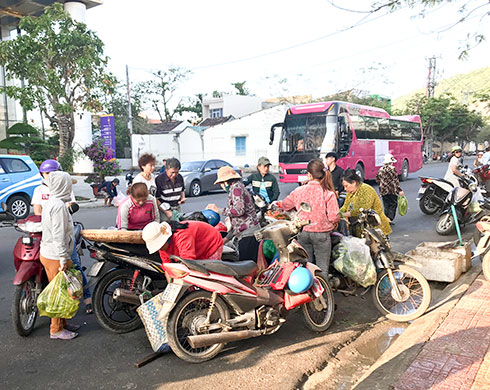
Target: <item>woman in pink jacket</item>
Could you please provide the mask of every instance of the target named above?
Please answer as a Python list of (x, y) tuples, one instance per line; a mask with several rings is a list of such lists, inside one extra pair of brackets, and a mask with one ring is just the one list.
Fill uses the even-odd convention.
[(157, 204), (155, 199), (151, 194), (150, 196), (146, 183), (135, 183), (128, 189), (129, 195), (119, 206), (116, 225), (118, 229), (135, 230), (141, 230), (152, 221), (159, 222), (160, 218)]
[(308, 254), (310, 261), (314, 263), (321, 268), (324, 273), (327, 274), (329, 266), (331, 246), (330, 232), (335, 229), (340, 219), (337, 198), (332, 183), (329, 171), (326, 171), (323, 162), (318, 159), (309, 161), (307, 168), (308, 183), (296, 189), (284, 199), (282, 205), (285, 210), (289, 210), (293, 209), (300, 210), (300, 206), (301, 202), (307, 202), (311, 207), (311, 212), (299, 211), (299, 218), (312, 221), (310, 224), (304, 227), (298, 238), (299, 243), (304, 247)]

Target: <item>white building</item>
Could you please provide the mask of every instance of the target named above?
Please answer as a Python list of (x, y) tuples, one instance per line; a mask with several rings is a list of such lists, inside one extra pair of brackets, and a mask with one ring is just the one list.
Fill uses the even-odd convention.
[(203, 119), (212, 118), (216, 118), (232, 116), (235, 118), (239, 118), (262, 109), (262, 101), (259, 97), (251, 95), (229, 95), (225, 94), (221, 97), (216, 98), (210, 97), (204, 97), (202, 103), (202, 111)]
[(284, 121), (287, 105), (282, 104), (247, 115), (237, 119), (204, 129), (197, 127), (187, 127), (179, 136), (180, 146), (180, 160), (185, 161), (218, 158), (237, 166), (255, 166), (260, 156), (267, 156), (273, 164), (273, 171), (278, 169), (278, 153), (279, 137), (275, 137), (273, 145), (269, 145), (270, 131), (272, 124)]

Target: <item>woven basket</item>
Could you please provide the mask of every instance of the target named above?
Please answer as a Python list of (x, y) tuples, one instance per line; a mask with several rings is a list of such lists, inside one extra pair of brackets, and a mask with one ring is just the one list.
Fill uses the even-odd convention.
[(117, 243), (140, 244), (144, 244), (144, 240), (142, 238), (142, 231), (113, 230), (99, 229), (86, 229), (81, 231), (82, 237), (90, 241), (99, 242), (112, 242)]

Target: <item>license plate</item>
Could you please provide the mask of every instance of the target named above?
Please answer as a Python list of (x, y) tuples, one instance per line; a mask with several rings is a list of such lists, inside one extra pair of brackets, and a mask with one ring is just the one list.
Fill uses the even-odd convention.
[(307, 176), (305, 175), (302, 175), (298, 176), (298, 182), (302, 182), (306, 180), (307, 180)]
[(100, 271), (104, 264), (104, 262), (103, 261), (93, 264), (89, 271), (87, 275), (92, 277), (96, 277)]
[(418, 192), (420, 194), (421, 194), (425, 193), (426, 189), (426, 187), (421, 187)]
[(174, 303), (176, 300), (182, 288), (182, 285), (171, 283), (169, 284), (168, 284), (162, 295), (161, 299), (164, 301)]

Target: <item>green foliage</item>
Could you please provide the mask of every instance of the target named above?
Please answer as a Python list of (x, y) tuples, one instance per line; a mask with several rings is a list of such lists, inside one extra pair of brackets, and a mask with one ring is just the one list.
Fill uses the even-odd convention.
[(235, 87), (238, 95), (243, 95), (241, 96), (249, 95), (250, 93), (250, 91), (245, 87), (246, 81), (242, 81), (244, 82), (239, 82), (231, 83), (231, 85)]
[(182, 100), (176, 108), (174, 113), (181, 115), (185, 112), (191, 113), (192, 119), (198, 120), (202, 118), (202, 104), (203, 94), (197, 94), (192, 97), (187, 97), (182, 99)]
[(24, 109), (29, 110), (39, 107), (52, 123), (56, 123), (60, 134), (60, 154), (63, 155), (71, 149), (74, 133), (74, 112), (83, 109), (96, 111), (101, 109), (100, 99), (101, 95), (112, 92), (113, 77), (105, 72), (108, 59), (103, 53), (103, 42), (85, 24), (74, 21), (64, 9), (62, 4), (56, 3), (46, 8), (44, 13), (38, 17), (23, 17), (18, 25), (23, 33), (14, 39), (0, 42), (0, 64), (5, 70), (5, 75), (8, 80), (18, 79), (25, 80), (23, 87), (13, 85), (0, 87), (9, 96), (18, 100)]
[(157, 112), (162, 122), (169, 122), (175, 117), (176, 111), (171, 109), (169, 104), (172, 99), (175, 92), (181, 83), (188, 79), (192, 71), (179, 67), (171, 67), (166, 70), (160, 70), (152, 73), (153, 79), (141, 83), (137, 86), (141, 91), (146, 103), (150, 103), (151, 107)]
[(83, 152), (86, 154), (93, 163), (94, 175), (91, 175), (84, 180), (89, 183), (101, 183), (105, 180), (105, 176), (115, 176), (121, 173), (122, 171), (118, 162), (115, 158), (111, 158), (109, 149), (104, 145), (104, 141), (98, 137), (92, 144), (85, 148)]
[(484, 120), (480, 113), (469, 109), (468, 106), (460, 103), (450, 94), (445, 94), (439, 97), (431, 98), (427, 98), (425, 95), (419, 94), (408, 102), (404, 113), (409, 114), (417, 114), (421, 116), (424, 132), (429, 141), (452, 142), (458, 142), (462, 148), (468, 143), (477, 139), (480, 132), (485, 124)]
[(391, 100), (381, 99), (375, 96), (368, 96), (364, 95), (362, 91), (352, 89), (350, 90), (336, 93), (336, 94), (325, 96), (315, 100), (315, 101), (319, 102), (330, 101), (344, 101), (356, 104), (371, 106), (381, 108), (385, 110), (391, 114)]
[(38, 130), (32, 126), (26, 123), (16, 123), (7, 130), (7, 138), (1, 141), (0, 142), (0, 148), (11, 150), (27, 154), (34, 160), (43, 160), (53, 158), (57, 153), (57, 147), (47, 144), (41, 137), (40, 139)]

